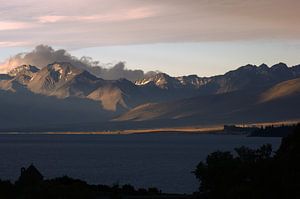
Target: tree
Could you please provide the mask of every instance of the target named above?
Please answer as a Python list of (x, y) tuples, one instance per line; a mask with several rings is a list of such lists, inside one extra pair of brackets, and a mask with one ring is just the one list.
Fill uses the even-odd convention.
[(199, 190), (201, 197), (205, 198), (240, 199), (251, 199), (270, 198), (274, 199), (289, 198), (300, 198), (300, 124), (295, 129), (294, 133), (283, 139), (279, 149), (273, 157), (272, 149), (271, 145), (264, 145), (257, 149), (252, 149), (243, 146), (235, 149), (236, 155), (235, 157), (231, 152), (224, 152), (218, 151), (213, 153), (208, 156), (205, 162), (200, 162), (197, 167), (194, 173), (200, 184)]

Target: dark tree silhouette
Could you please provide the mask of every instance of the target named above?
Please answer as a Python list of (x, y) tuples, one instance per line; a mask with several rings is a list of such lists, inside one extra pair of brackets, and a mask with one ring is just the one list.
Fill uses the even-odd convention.
[(241, 198), (246, 199), (251, 199), (270, 198), (275, 199), (280, 198), (300, 198), (300, 124), (295, 127), (294, 133), (283, 139), (279, 150), (272, 157), (272, 149), (271, 145), (264, 145), (257, 149), (251, 149), (243, 146), (235, 149), (236, 155), (234, 155), (230, 152), (222, 152), (218, 151), (213, 153), (208, 156), (205, 162), (200, 162), (194, 172), (196, 177), (200, 183), (199, 193), (202, 198), (208, 198), (237, 199)]
[(14, 184), (9, 181), (4, 181), (0, 180), (0, 199), (100, 199), (102, 198), (107, 199), (124, 198), (128, 198), (132, 197), (137, 198), (152, 196), (158, 199), (162, 196), (161, 192), (156, 188), (142, 189), (136, 190), (133, 186), (128, 184), (119, 187), (119, 183), (112, 186), (102, 185), (90, 185), (84, 181), (78, 179), (74, 179), (67, 176), (51, 179), (44, 180), (43, 176), (34, 165), (31, 165), (27, 168), (22, 168), (20, 177), (18, 179)]

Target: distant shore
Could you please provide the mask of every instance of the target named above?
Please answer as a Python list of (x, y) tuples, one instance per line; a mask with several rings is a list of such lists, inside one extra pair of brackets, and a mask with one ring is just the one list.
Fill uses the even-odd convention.
[(214, 133), (223, 131), (224, 126), (215, 126), (213, 127), (185, 127), (163, 128), (143, 129), (130, 129), (126, 130), (100, 131), (64, 131), (36, 132), (6, 132), (0, 132), (0, 134), (47, 134), (51, 135), (51, 134), (55, 135), (64, 134), (69, 135), (67, 134), (74, 135), (78, 135), (82, 134), (87, 135), (85, 134), (96, 135), (124, 135), (137, 134), (168, 133)]
[[(0, 132), (0, 134), (52, 134), (56, 135), (63, 134), (69, 135), (67, 134), (73, 135), (71, 134), (78, 135), (82, 134), (99, 135), (124, 135), (137, 134), (170, 133), (177, 133), (198, 134), (221, 133), (225, 133), (224, 130), (224, 125), (219, 124), (221, 125), (201, 126), (196, 126), (174, 127), (159, 128), (143, 129), (133, 129), (115, 130), (109, 131), (111, 130), (103, 131), (47, 131), (39, 132), (41, 131), (35, 132), (34, 130), (31, 132), (26, 131), (26, 132), (19, 131), (15, 132), (11, 131), (12, 132), (6, 131), (8, 132)], [(288, 121), (265, 122), (258, 123), (254, 123), (234, 124), (234, 125), (238, 127), (248, 128), (249, 127), (260, 127), (273, 126), (288, 125), (292, 125), (296, 124), (300, 122), (300, 120), (292, 120)]]
[(143, 129), (138, 129), (122, 130), (108, 131), (88, 132), (49, 132), (46, 134), (87, 134), (112, 135), (121, 135), (138, 134), (167, 133), (214, 133), (223, 131), (223, 126), (216, 126), (212, 127), (185, 127), (171, 128)]

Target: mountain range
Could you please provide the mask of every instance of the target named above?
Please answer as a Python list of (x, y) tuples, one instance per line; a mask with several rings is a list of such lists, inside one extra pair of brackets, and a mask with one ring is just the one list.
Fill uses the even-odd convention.
[(0, 112), (1, 130), (39, 129), (68, 130), (88, 129), (99, 130), (115, 128), (131, 128), (194, 125), (209, 125), (231, 123), (240, 123), (274, 121), (291, 120), (300, 118), (300, 109), (298, 105), (300, 98), (300, 65), (289, 67), (282, 62), (270, 67), (264, 64), (259, 66), (247, 65), (220, 75), (209, 77), (199, 77), (195, 75), (172, 77), (164, 73), (159, 73), (134, 82), (125, 79), (113, 80), (104, 80), (82, 69), (78, 68), (67, 62), (55, 62), (40, 69), (34, 66), (28, 65), (18, 66), (6, 74), (0, 74)]

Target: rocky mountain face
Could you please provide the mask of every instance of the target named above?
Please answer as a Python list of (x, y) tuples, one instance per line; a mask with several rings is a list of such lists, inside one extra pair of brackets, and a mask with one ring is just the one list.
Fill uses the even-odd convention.
[(225, 93), (239, 90), (248, 89), (255, 89), (262, 88), (267, 86), (271, 86), (277, 83), (291, 79), (296, 78), (300, 76), (299, 70), (300, 66), (296, 66), (289, 68), (285, 63), (280, 63), (270, 67), (266, 66), (268, 65), (263, 64), (259, 66), (252, 65), (248, 65), (238, 68), (237, 70), (231, 71), (223, 75), (214, 77), (210, 84), (207, 85), (207, 87), (211, 88), (210, 93)]
[[(300, 118), (300, 109), (297, 104), (300, 99), (300, 65), (289, 67), (285, 63), (280, 63), (270, 67), (264, 64), (259, 66), (251, 65), (242, 66), (236, 70), (230, 71), (222, 75), (205, 78), (195, 76), (179, 77), (171, 78), (173, 77), (164, 78), (165, 75), (136, 82), (136, 84), (145, 87), (155, 87), (164, 90), (169, 90), (176, 91), (192, 89), (194, 96), (190, 96), (183, 99), (179, 99), (160, 103), (149, 103), (138, 106), (123, 114), (115, 120), (122, 121), (158, 121), (167, 121), (171, 122), (175, 120), (179, 123), (197, 124), (201, 123), (212, 124), (219, 124), (250, 121), (256, 122), (261, 121), (267, 121)], [(181, 82), (182, 79), (186, 79), (185, 83)]]
[(146, 87), (157, 87), (161, 89), (167, 90), (174, 89), (197, 89), (206, 84), (212, 79), (210, 78), (203, 78), (199, 77), (196, 75), (185, 76), (177, 77), (172, 77), (164, 73), (159, 73), (154, 76), (140, 80), (136, 81), (135, 84), (139, 86)]
[[(81, 120), (71, 115), (83, 113), (87, 114), (84, 121), (108, 121), (112, 119), (116, 121), (150, 121), (171, 120), (186, 121), (194, 123), (206, 121), (211, 122), (221, 122), (243, 120), (248, 120), (264, 115), (264, 119), (284, 119), (288, 117), (298, 117), (297, 112), (300, 112), (297, 108), (291, 108), (299, 94), (300, 65), (289, 67), (283, 62), (270, 67), (264, 64), (259, 66), (247, 65), (221, 75), (209, 77), (200, 77), (193, 75), (178, 77), (174, 77), (161, 73), (133, 82), (124, 79), (116, 80), (105, 80), (97, 77), (82, 69), (75, 67), (69, 63), (62, 63), (56, 62), (40, 69), (30, 65), (22, 65), (5, 74), (0, 75), (0, 92), (2, 96), (0, 100), (0, 106), (6, 110), (1, 117), (3, 121), (12, 121), (19, 111), (29, 109), (25, 107), (34, 107), (39, 104), (35, 110), (40, 116), (44, 114), (50, 116), (43, 122), (57, 123), (56, 118), (60, 118), (60, 123), (69, 123)], [(270, 113), (269, 109), (273, 109), (277, 106), (287, 106), (291, 109), (282, 109), (274, 115), (265, 113)], [(57, 114), (55, 112), (64, 111), (64, 117), (49, 117)], [(11, 115), (10, 120), (5, 117), (6, 111)], [(30, 115), (35, 115), (32, 111), (26, 112)], [(45, 107), (39, 102), (45, 102)], [(64, 108), (59, 104), (64, 104)]]
[(257, 122), (291, 120), (300, 118), (300, 109), (299, 105), (300, 97), (300, 78), (296, 78), (278, 83), (270, 87), (263, 87), (251, 90), (241, 90), (224, 93), (212, 94), (200, 96), (163, 103), (150, 103), (138, 106), (123, 114), (116, 119), (118, 121), (153, 121), (157, 123), (164, 121), (165, 123), (175, 121), (182, 124), (195, 125), (204, 124), (206, 125), (232, 123)]
[(108, 110), (116, 110), (118, 106), (128, 109), (141, 104), (152, 102), (160, 102), (174, 100), (202, 95), (224, 93), (247, 89), (256, 89), (262, 87), (270, 86), (283, 81), (299, 77), (300, 75), (300, 66), (296, 66), (289, 68), (286, 64), (280, 63), (270, 67), (264, 64), (260, 66), (247, 65), (219, 76), (207, 77), (199, 77), (195, 75), (176, 77), (172, 77), (166, 74), (162, 73), (157, 74), (148, 78), (139, 80), (133, 83), (125, 79), (115, 80), (104, 80), (95, 76), (84, 70), (75, 67), (68, 63), (53, 63), (41, 69), (28, 65), (19, 66), (11, 71), (6, 75), (0, 76), (0, 89), (15, 91), (21, 88), (25, 88), (34, 93), (61, 98), (73, 97), (86, 98), (101, 102), (104, 108)]
[(21, 89), (26, 89), (31, 92), (42, 95), (53, 96), (63, 99), (73, 97), (88, 99), (101, 102), (102, 107), (106, 110), (117, 111), (118, 107), (127, 109), (136, 105), (136, 102), (127, 100), (129, 93), (134, 95), (132, 97), (138, 96), (139, 92), (133, 92), (130, 90), (136, 90), (136, 86), (129, 81), (125, 80), (108, 81), (94, 76), (88, 72), (75, 67), (68, 63), (53, 63), (41, 69), (37, 69), (36, 67), (24, 65), (16, 68), (9, 72), (0, 82), (0, 89), (16, 92)]
[(253, 89), (261, 87), (270, 86), (283, 81), (299, 77), (300, 75), (300, 65), (294, 66), (290, 68), (284, 63), (279, 63), (269, 68), (266, 64), (259, 65), (261, 66), (249, 65), (243, 66), (235, 70), (227, 72), (223, 75), (214, 76), (210, 77), (199, 77), (195, 75), (176, 77), (171, 77), (167, 74), (161, 73), (151, 77), (136, 81), (135, 84), (142, 87), (147, 88), (154, 87), (165, 90), (195, 90), (194, 95), (224, 93), (245, 89)]

